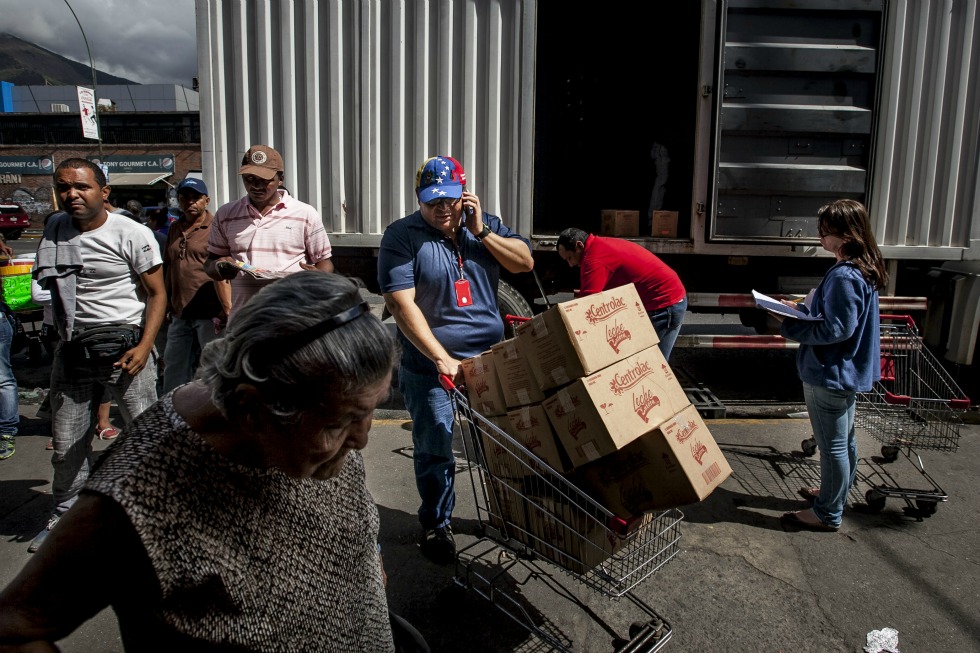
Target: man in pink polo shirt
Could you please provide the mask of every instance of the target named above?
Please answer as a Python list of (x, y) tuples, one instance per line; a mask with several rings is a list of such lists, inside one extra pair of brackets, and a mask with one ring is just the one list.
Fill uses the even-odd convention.
[[(331, 258), (331, 244), (319, 214), (315, 208), (290, 196), (283, 186), (284, 164), (279, 151), (265, 145), (253, 145), (245, 154), (239, 171), (247, 194), (240, 200), (223, 205), (216, 211), (208, 242), (208, 257), (204, 264), (205, 271), (213, 280), (232, 279), (232, 306), (228, 321), (263, 287), (279, 276), (305, 269), (316, 269), (326, 272), (335, 271)], [(244, 264), (269, 274), (260, 274), (263, 278), (241, 272), (236, 265)], [(222, 260), (233, 265), (218, 265)]]

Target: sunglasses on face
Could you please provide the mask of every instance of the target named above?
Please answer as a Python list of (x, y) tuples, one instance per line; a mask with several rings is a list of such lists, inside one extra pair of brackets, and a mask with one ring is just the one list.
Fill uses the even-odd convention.
[(267, 180), (253, 175), (243, 175), (242, 178), (243, 184), (247, 186), (258, 187), (262, 187), (270, 185), (278, 180), (277, 176)]
[(454, 208), (460, 204), (462, 198), (451, 199), (449, 198), (442, 198), (442, 199), (426, 202), (423, 203), (430, 208), (444, 207), (449, 208)]

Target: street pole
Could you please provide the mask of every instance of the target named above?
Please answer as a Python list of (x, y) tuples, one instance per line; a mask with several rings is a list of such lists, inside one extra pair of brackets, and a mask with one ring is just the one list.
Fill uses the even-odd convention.
[(82, 34), (89, 59), (93, 86), (93, 92), (96, 97), (96, 105), (94, 113), (94, 118), (96, 123), (96, 127), (98, 131), (98, 138), (99, 158), (101, 163), (104, 164), (102, 149), (101, 129), (98, 108), (97, 97), (98, 99), (96, 72), (94, 67), (94, 63), (85, 32), (76, 14), (68, 1), (69, 0), (65, 0), (65, 3), (68, 7), (76, 21)]

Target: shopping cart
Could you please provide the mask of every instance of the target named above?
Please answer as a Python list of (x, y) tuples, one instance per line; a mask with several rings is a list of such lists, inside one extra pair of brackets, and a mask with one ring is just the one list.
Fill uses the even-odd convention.
[[(615, 600), (625, 597), (643, 616), (629, 626), (629, 637), (620, 637), (613, 627), (602, 621), (618, 652), (658, 652), (672, 636), (671, 625), (630, 591), (677, 555), (682, 513), (675, 509), (649, 514), (626, 522), (606, 510), (495, 423), (499, 418), (483, 416), (471, 407), (464, 388), (458, 388), (444, 375), (440, 381), (449, 394), (462, 432), (462, 442), (476, 505), (481, 534), (474, 543), (458, 551), (454, 583), (481, 596), (558, 651), (572, 651), (571, 644), (551, 623), (536, 617), (520, 595), (521, 587), (537, 579), (597, 619), (595, 609), (583, 605), (559, 579), (565, 575)], [(552, 564), (561, 574), (548, 571)]]
[(958, 447), (963, 414), (972, 404), (946, 370), (924, 344), (911, 316), (882, 314), (880, 328), (881, 378), (868, 393), (858, 393), (855, 424), (881, 443), (881, 462), (888, 463), (896, 461), (900, 453), (914, 466), (929, 487), (925, 489), (902, 488), (882, 464), (873, 460), (867, 479), (872, 486), (865, 495), (868, 506), (874, 510), (882, 510), (888, 497), (900, 498), (921, 517), (934, 514), (940, 502), (948, 501), (948, 496), (925, 470), (917, 450), (955, 451)]

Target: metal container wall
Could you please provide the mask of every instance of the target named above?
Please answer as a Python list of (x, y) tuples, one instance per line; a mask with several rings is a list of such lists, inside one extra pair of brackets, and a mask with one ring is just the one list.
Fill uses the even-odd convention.
[(980, 138), (980, 39), (976, 0), (917, 0), (887, 2), (885, 42), (870, 207), (876, 235), (886, 257), (905, 258), (980, 259), (980, 166), (977, 161)]
[[(254, 142), (279, 148), (286, 161), (286, 186), (292, 194), (318, 207), (335, 245), (376, 246), (385, 225), (415, 209), (413, 172), (426, 157), (445, 153), (460, 159), (488, 211), (502, 215), (523, 234), (532, 235), (536, 16), (536, 0), (254, 0), (197, 0), (204, 175), (217, 206), (244, 194), (236, 172), (243, 152)], [(943, 260), (980, 259), (978, 143), (980, 139), (980, 48), (976, 0), (835, 0), (842, 10), (885, 6), (877, 62), (879, 85), (874, 91), (873, 130), (860, 137), (870, 144), (867, 178), (833, 190), (848, 193), (863, 185), (877, 237), (886, 257)], [(694, 228), (690, 242), (664, 241), (663, 246), (697, 254), (812, 256), (819, 248), (809, 232), (810, 248), (787, 247), (784, 228), (769, 234), (739, 233), (735, 224), (732, 242), (705, 240), (705, 230)], [(704, 202), (708, 232), (721, 237), (729, 227), (717, 228), (716, 201), (706, 201), (697, 183), (691, 214)], [(724, 13), (718, 7), (758, 5), (760, 0), (701, 0), (708, 18)], [(702, 180), (716, 165), (709, 150), (699, 153), (693, 175)], [(799, 5), (792, 1), (765, 0), (768, 9)], [(714, 40), (714, 20), (704, 22), (707, 40)], [(801, 216), (813, 207), (808, 205), (790, 211)]]
[(376, 246), (386, 224), (415, 210), (414, 173), (428, 156), (451, 155), (461, 161), (486, 210), (503, 215), (522, 215), (521, 232), (531, 233), (530, 211), (520, 213), (519, 206), (530, 206), (533, 108), (535, 1), (479, 0), (196, 0), (204, 169), (215, 207), (245, 194), (237, 173), (243, 153), (254, 143), (273, 145), (285, 157), (285, 185), (291, 194), (319, 208), (334, 245)]

